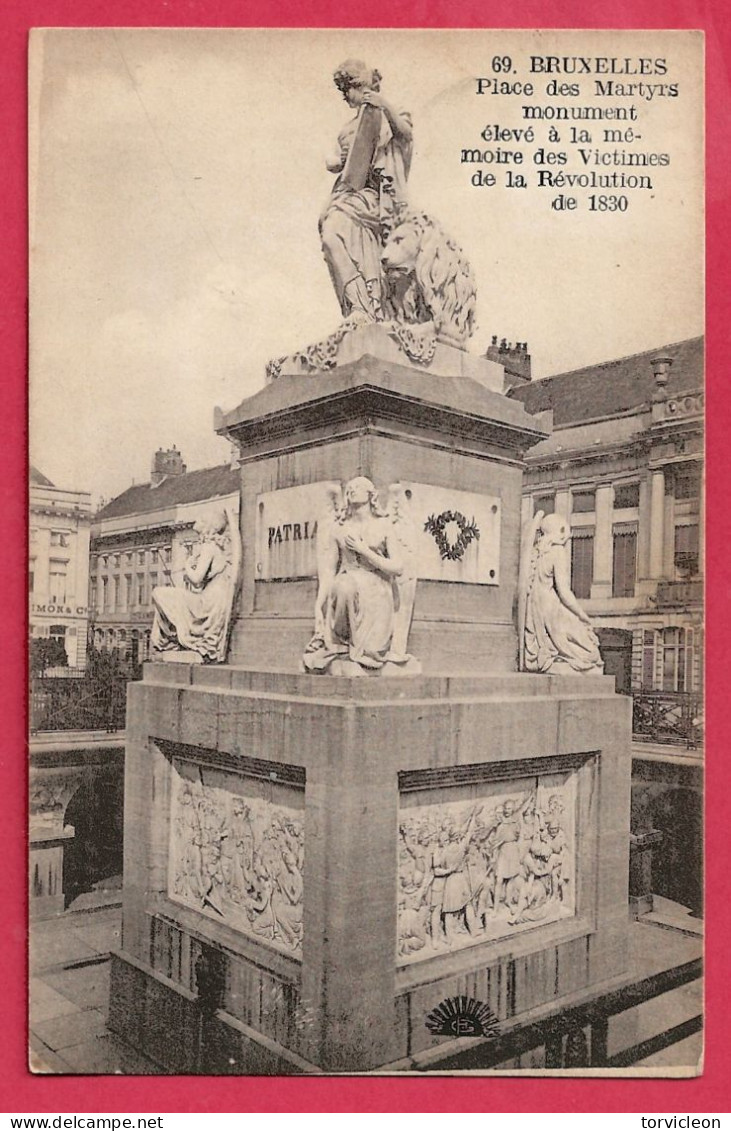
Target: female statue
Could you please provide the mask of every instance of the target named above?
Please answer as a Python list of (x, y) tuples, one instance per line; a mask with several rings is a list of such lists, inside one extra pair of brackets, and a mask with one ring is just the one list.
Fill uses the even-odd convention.
[(238, 543), (233, 516), (219, 511), (198, 520), (193, 528), (200, 537), (181, 572), (187, 587), (166, 586), (154, 588), (152, 598), (155, 613), (151, 634), (151, 648), (157, 652), (189, 650), (198, 654), (204, 662), (221, 662), (225, 660), (228, 641), (228, 632), (238, 575)]
[(396, 110), (380, 93), (380, 73), (351, 58), (339, 66), (334, 75), (334, 82), (355, 114), (338, 135), (338, 151), (326, 163), (328, 170), (339, 175), (319, 223), (323, 251), (343, 315), (359, 312), (369, 321), (381, 320), (383, 291), (381, 257), (384, 234), (391, 225), (395, 212), (406, 201), (406, 183), (410, 168), (412, 151), (412, 127), (409, 115)]
[(391, 653), (396, 611), (394, 587), (403, 570), (400, 547), (393, 520), (380, 509), (374, 484), (366, 477), (357, 477), (345, 484), (344, 506), (331, 522), (318, 523), (318, 562), (319, 584), (315, 616), (315, 634), (303, 657), (305, 669), (311, 671), (325, 671), (336, 657), (349, 658), (365, 669), (380, 669), (388, 659), (403, 663), (408, 657)]
[(598, 640), (590, 621), (571, 590), (568, 548), (569, 528), (567, 520), (558, 514), (545, 515), (539, 511), (535, 517), (525, 546), (519, 601), (519, 629), (521, 653), (521, 667), (524, 671), (557, 674), (571, 674), (575, 672), (603, 674), (603, 664), (599, 651)]

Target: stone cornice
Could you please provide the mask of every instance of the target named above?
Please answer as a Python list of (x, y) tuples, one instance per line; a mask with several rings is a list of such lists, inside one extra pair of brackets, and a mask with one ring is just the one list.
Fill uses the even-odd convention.
[(234, 411), (216, 418), (216, 430), (240, 445), (242, 463), (270, 454), (293, 450), (315, 439), (331, 441), (354, 434), (385, 432), (415, 439), (426, 438), (440, 439), (453, 449), (479, 454), (483, 451), (515, 458), (551, 433), (545, 416), (531, 417), (520, 404), (465, 377), (437, 377), (402, 366), (385, 363), (367, 355), (358, 361), (317, 377), (283, 377), (245, 401)]

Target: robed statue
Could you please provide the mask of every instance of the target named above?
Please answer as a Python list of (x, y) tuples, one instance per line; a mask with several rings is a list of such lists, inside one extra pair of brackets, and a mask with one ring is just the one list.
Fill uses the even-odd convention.
[(551, 674), (603, 674), (603, 662), (599, 651), (598, 640), (588, 615), (579, 603), (570, 586), (569, 523), (561, 515), (538, 512), (524, 530), (519, 586), (519, 624), (520, 668), (527, 672)]
[(179, 584), (153, 588), (152, 601), (155, 612), (150, 640), (153, 659), (162, 659), (165, 654), (187, 652), (193, 662), (225, 662), (228, 646), (232, 614), (240, 577), (241, 547), (236, 516), (230, 511), (215, 511), (200, 517), (193, 526), (198, 537), (179, 576)]
[(412, 528), (399, 497), (399, 485), (392, 485), (387, 508), (381, 506), (375, 486), (368, 478), (359, 476), (345, 484), (342, 506), (333, 498), (329, 512), (318, 518), (318, 588), (315, 606), (315, 631), (303, 657), (304, 670), (315, 672), (331, 672), (334, 660), (350, 661), (349, 674), (383, 670), (386, 666), (414, 670), (413, 658), (406, 651), (416, 588), (416, 556), (413, 550)]
[(381, 260), (385, 235), (395, 223), (396, 215), (406, 204), (406, 184), (410, 169), (412, 152), (412, 124), (409, 114), (395, 108), (380, 92), (381, 74), (358, 60), (349, 59), (337, 68), (333, 81), (355, 113), (338, 135), (337, 150), (326, 163), (329, 170), (337, 176), (331, 195), (319, 220), (323, 251), (343, 315), (359, 312), (369, 321), (382, 320), (383, 270)]

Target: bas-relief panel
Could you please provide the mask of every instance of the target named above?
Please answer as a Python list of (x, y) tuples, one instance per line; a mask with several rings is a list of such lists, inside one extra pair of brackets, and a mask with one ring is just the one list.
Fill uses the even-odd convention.
[(174, 758), (172, 768), (170, 839), (168, 870), (168, 894), (171, 899), (184, 904), (248, 936), (300, 957), (302, 945), (304, 837), (304, 810), (255, 793), (267, 791), (268, 786), (221, 770), (207, 769)]
[(576, 774), (544, 775), (511, 783), (473, 788), (470, 794), (460, 787), (463, 799), (434, 804), (413, 804), (404, 796), (399, 821), (398, 897), (398, 961), (405, 964), (515, 934), (535, 926), (575, 915), (576, 837)]

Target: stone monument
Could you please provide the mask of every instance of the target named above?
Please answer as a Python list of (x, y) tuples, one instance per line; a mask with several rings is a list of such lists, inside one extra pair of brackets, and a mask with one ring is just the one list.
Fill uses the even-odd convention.
[[(268, 384), (229, 413), (216, 412), (216, 429), (238, 445), (241, 465), (241, 584), (226, 653), (217, 663), (151, 663), (128, 694), (123, 945), (113, 957), (110, 1025), (167, 1071), (253, 1073), (355, 1072), (435, 1067), (465, 1040), (450, 1003), (471, 998), (485, 1041), (505, 1021), (554, 1005), (622, 973), (627, 961), (631, 705), (602, 673), (593, 635), (566, 579), (566, 534), (542, 515), (521, 546), (520, 509), (523, 456), (552, 426), (504, 395), (502, 366), (466, 352), (474, 320), (475, 287), (467, 260), (438, 224), (405, 205), (412, 124), (381, 95), (379, 73), (351, 59), (334, 76), (355, 116), (342, 133), (330, 169), (339, 176), (319, 224), (323, 249), (344, 320), (329, 338), (269, 365)], [(580, 655), (562, 646), (569, 618), (582, 627)]]

